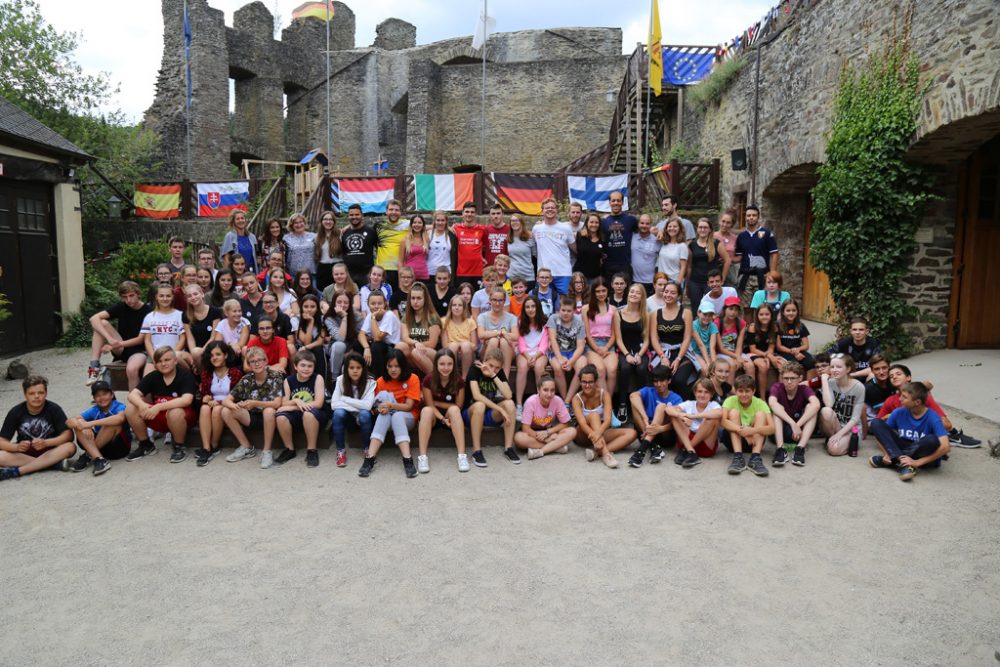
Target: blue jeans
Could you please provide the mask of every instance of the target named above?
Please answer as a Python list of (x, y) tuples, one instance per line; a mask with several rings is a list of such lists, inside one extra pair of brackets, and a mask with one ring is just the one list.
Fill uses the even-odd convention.
[(370, 441), (374, 423), (374, 417), (370, 411), (351, 412), (343, 408), (339, 408), (334, 411), (332, 423), (332, 431), (337, 451), (343, 451), (346, 447), (345, 437), (348, 426), (354, 424), (360, 426), (363, 441), (362, 448), (367, 447)]
[[(550, 288), (560, 296), (568, 293), (570, 284), (570, 276), (553, 276), (552, 282)], [(554, 305), (553, 311), (558, 311), (558, 306)]]
[[(931, 434), (925, 435), (916, 441), (906, 440), (902, 438), (884, 421), (880, 419), (873, 419), (869, 425), (869, 430), (881, 445), (894, 463), (898, 462), (899, 457), (905, 455), (913, 459), (919, 459), (934, 453), (940, 445), (939, 439)], [(940, 464), (940, 459), (931, 464), (932, 468)]]

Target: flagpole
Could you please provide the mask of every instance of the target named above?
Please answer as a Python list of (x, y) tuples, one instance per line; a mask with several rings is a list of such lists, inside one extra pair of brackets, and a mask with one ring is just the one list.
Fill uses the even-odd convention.
[(325, 54), (326, 76), (326, 125), (327, 133), (326, 149), (327, 163), (327, 172), (330, 173), (330, 165), (332, 145), (331, 130), (331, 110), (330, 87), (330, 24), (331, 20), (330, 9), (330, 4), (331, 0), (326, 0), (326, 11), (327, 15), (326, 28), (326, 50)]
[(185, 96), (186, 101), (185, 122), (186, 169), (185, 172), (185, 178), (190, 181), (191, 175), (191, 90), (192, 86), (190, 66), (190, 48), (188, 40), (190, 39), (190, 20), (188, 13), (187, 0), (184, 0), (183, 6), (182, 29), (185, 33), (184, 46), (185, 76)]
[(482, 85), (481, 108), (481, 155), (480, 159), (481, 171), (485, 171), (485, 147), (486, 125), (486, 43), (488, 38), (487, 29), (488, 5), (488, 0), (484, 0), (482, 19), (483, 25), (482, 66)]

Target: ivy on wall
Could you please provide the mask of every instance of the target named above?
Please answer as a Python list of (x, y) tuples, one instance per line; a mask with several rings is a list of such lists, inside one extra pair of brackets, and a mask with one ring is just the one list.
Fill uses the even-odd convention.
[(918, 62), (911, 52), (907, 20), (901, 34), (891, 36), (886, 47), (858, 68), (847, 66), (843, 71), (835, 101), (835, 112), (824, 164), (818, 168), (819, 180), (813, 191), (815, 217), (809, 241), (814, 266), (828, 275), (838, 323), (845, 324), (851, 317), (862, 316), (870, 321), (872, 333), (893, 356), (904, 356), (912, 350), (912, 339), (902, 326), (916, 314), (900, 293), (901, 279), (908, 274), (911, 256), (916, 246), (915, 235), (924, 205), (933, 198), (930, 187), (932, 179), (924, 169), (903, 159), (916, 130), (920, 101), (927, 87), (920, 82)]

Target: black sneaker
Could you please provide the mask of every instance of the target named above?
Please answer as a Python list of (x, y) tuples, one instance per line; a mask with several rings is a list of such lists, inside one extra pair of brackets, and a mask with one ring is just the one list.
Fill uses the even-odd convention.
[(371, 473), (376, 464), (377, 460), (375, 457), (365, 457), (362, 464), (358, 472), (360, 477), (368, 477)]
[(633, 453), (628, 462), (629, 466), (636, 468), (641, 467), (644, 461), (645, 457), (645, 451), (642, 447)]
[(212, 451), (203, 448), (199, 448), (196, 453), (196, 466), (202, 467), (206, 465), (210, 462), (213, 457)]
[(615, 414), (619, 421), (624, 425), (628, 421), (629, 415), (628, 406), (623, 404), (624, 405), (620, 405)]
[(514, 464), (521, 464), (521, 459), (512, 446), (508, 448), (505, 448), (503, 454), (507, 460)]
[(274, 463), (278, 465), (282, 465), (287, 462), (297, 457), (294, 449), (290, 449), (284, 448), (274, 459)]
[(306, 467), (318, 467), (319, 461), (318, 450), (314, 449), (309, 449), (306, 453)]
[(407, 478), (413, 478), (417, 476), (417, 471), (413, 461), (412, 457), (408, 458), (403, 458), (404, 471)]
[(960, 429), (953, 428), (948, 434), (949, 442), (952, 446), (960, 448), (966, 448), (970, 449), (974, 448), (978, 448), (982, 445), (980, 440), (967, 435)]
[(187, 458), (187, 453), (185, 447), (174, 443), (172, 453), (169, 460), (170, 463), (179, 463), (183, 461)]
[(662, 448), (657, 446), (651, 450), (650, 459), (650, 464), (657, 464), (661, 462), (665, 456), (665, 453)]
[(472, 453), (472, 459), (474, 464), (478, 467), (484, 468), (488, 466), (486, 459), (482, 450), (477, 450)]
[(758, 476), (768, 476), (769, 472), (763, 463), (762, 458), (759, 454), (755, 454), (750, 457), (748, 466), (751, 472)]
[(0, 470), (0, 481), (11, 479), (16, 479), (20, 477), (20, 472), (18, 467), (2, 467)]
[(108, 471), (111, 467), (111, 463), (105, 458), (101, 457), (94, 460), (93, 463), (93, 469), (92, 473), (94, 476), (98, 476)]
[(871, 467), (876, 468), (890, 468), (894, 466), (890, 463), (886, 463), (882, 454), (877, 454), (879, 455), (874, 455), (869, 458), (869, 463)]
[(72, 465), (70, 469), (73, 472), (82, 472), (89, 466), (92, 461), (92, 459), (90, 455), (86, 453), (82, 453)]
[(682, 466), (685, 461), (687, 460), (688, 450), (684, 449), (678, 442), (678, 451), (673, 461), (675, 465)]
[(793, 465), (800, 466), (800, 467), (805, 465), (805, 448), (801, 447), (796, 447), (793, 453), (792, 460)]
[(741, 453), (734, 454), (730, 465), (727, 470), (730, 475), (737, 475), (747, 468), (746, 461)]
[(125, 461), (132, 462), (147, 456), (155, 454), (157, 450), (155, 444), (151, 441), (147, 441), (143, 443), (141, 442), (125, 457)]
[(782, 446), (776, 449), (772, 462), (773, 467), (780, 467), (784, 466), (788, 459), (787, 453), (784, 447)]
[(856, 433), (852, 433), (850, 439), (848, 450), (848, 457), (857, 457), (859, 450), (859, 435)]
[(691, 468), (701, 463), (702, 463), (702, 459), (693, 451), (689, 451), (682, 465), (685, 468)]

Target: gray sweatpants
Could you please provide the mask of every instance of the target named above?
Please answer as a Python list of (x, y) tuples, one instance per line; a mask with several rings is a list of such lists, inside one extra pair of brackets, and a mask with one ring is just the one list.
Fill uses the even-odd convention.
[[(377, 414), (371, 437), (383, 443), (391, 427), (396, 444), (410, 442), (410, 436), (409, 431), (414, 428), (416, 422), (411, 412), (394, 411), (388, 414)], [(397, 402), (395, 397), (391, 392), (383, 391), (374, 396), (377, 402)]]

